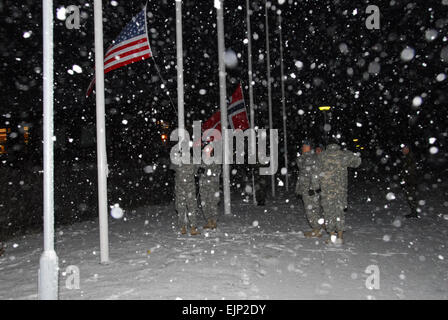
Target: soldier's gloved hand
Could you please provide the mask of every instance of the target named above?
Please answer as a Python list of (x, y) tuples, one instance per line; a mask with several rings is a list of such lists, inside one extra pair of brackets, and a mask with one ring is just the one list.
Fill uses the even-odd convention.
[(314, 196), (315, 195), (315, 191), (313, 190), (309, 190), (308, 193), (309, 196)]

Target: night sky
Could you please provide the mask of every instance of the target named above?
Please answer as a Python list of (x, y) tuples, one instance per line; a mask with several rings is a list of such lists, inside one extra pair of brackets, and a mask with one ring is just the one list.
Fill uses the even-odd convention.
[[(273, 86), (273, 106), (274, 128), (279, 128), (282, 137), (279, 46), (277, 15), (280, 8), (283, 18), (284, 60), (286, 80), (286, 106), (290, 155), (295, 155), (303, 138), (311, 139), (317, 143), (324, 143), (323, 114), (317, 106), (332, 105), (330, 136), (340, 134), (339, 142), (347, 142), (347, 147), (377, 161), (385, 154), (397, 151), (401, 143), (413, 143), (421, 158), (439, 166), (446, 162), (447, 104), (446, 81), (438, 81), (437, 76), (446, 74), (448, 66), (447, 47), (448, 1), (428, 1), (294, 1), (272, 1), (269, 19)], [(82, 131), (95, 132), (95, 96), (85, 100), (84, 93), (92, 77), (94, 61), (93, 8), (82, 1), (54, 1), (55, 13), (55, 121), (57, 157), (69, 162), (76, 157), (95, 157), (94, 149), (80, 149)], [(106, 104), (110, 159), (124, 153), (137, 161), (142, 157), (167, 157), (168, 151), (161, 142), (160, 135), (163, 131), (154, 121), (163, 120), (171, 125), (169, 131), (177, 124), (176, 116), (163, 89), (152, 60), (147, 60), (113, 71), (106, 76)], [(42, 78), (41, 3), (30, 1), (0, 1), (2, 19), (1, 40), (1, 83), (2, 97), (0, 121), (8, 121), (12, 127), (23, 122), (32, 124), (34, 140), (39, 133), (42, 111)], [(216, 23), (216, 14), (212, 1), (183, 1), (185, 86), (185, 104), (187, 127), (194, 120), (206, 120), (218, 108), (219, 98)], [(175, 1), (148, 1), (148, 29), (152, 50), (176, 105)], [(245, 1), (225, 1), (225, 17), (226, 47), (239, 55), (238, 66), (228, 70), (227, 91), (230, 96), (239, 81), (247, 86), (247, 46), (242, 42), (246, 38)], [(253, 60), (255, 86), (256, 126), (268, 127), (265, 48), (264, 1), (252, 1)], [(105, 49), (130, 19), (143, 8), (145, 1), (103, 1)], [(64, 21), (56, 19), (57, 9), (72, 4), (81, 4), (81, 29), (68, 30)], [(370, 4), (376, 4), (381, 12), (381, 30), (367, 30), (365, 9)], [(399, 56), (408, 45), (416, 54), (411, 61), (405, 61)], [(437, 154), (429, 153), (429, 138), (436, 138)], [(413, 106), (414, 97), (422, 97), (421, 106)], [(82, 67), (82, 73), (71, 71), (73, 64)], [(435, 39), (428, 39), (428, 30), (437, 34)], [(246, 87), (245, 94), (248, 108), (248, 92)], [(357, 150), (356, 145), (362, 146), (364, 150)]]

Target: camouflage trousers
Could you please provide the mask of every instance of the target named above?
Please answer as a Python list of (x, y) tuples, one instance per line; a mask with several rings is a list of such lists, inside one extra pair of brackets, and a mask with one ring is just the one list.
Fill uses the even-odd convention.
[(220, 198), (219, 195), (219, 184), (216, 189), (216, 187), (206, 185), (200, 187), (200, 191), (201, 203), (202, 211), (206, 220), (212, 219), (217, 220), (218, 212), (218, 206)]
[(303, 202), (306, 215), (307, 218), (309, 223), (313, 230), (314, 229), (318, 229), (322, 228), (322, 224), (319, 224), (318, 220), (322, 218), (322, 214), (320, 202), (320, 197), (319, 193), (314, 194), (316, 195), (310, 196), (307, 194), (303, 194), (302, 197)]
[(196, 197), (195, 188), (187, 188), (186, 186), (178, 187), (176, 185), (175, 192), (176, 195), (175, 200), (175, 204), (178, 215), (178, 220), (179, 226), (186, 226), (190, 225), (192, 227), (197, 227), (197, 218), (198, 212), (197, 201)]
[(345, 207), (343, 191), (335, 190), (327, 190), (329, 191), (322, 190), (321, 195), (321, 201), (325, 223), (326, 231), (329, 232), (335, 232), (344, 231), (345, 227)]

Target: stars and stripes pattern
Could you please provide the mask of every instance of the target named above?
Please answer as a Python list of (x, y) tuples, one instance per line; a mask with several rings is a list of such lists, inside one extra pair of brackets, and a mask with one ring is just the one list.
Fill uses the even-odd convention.
[[(148, 38), (146, 19), (146, 6), (141, 12), (134, 17), (132, 19), (125, 27), (119, 35), (113, 42), (113, 43), (106, 51), (104, 59), (104, 74), (121, 67), (150, 58), (152, 54)], [(90, 84), (87, 90), (86, 96), (88, 97), (93, 90), (95, 82), (95, 77)]]

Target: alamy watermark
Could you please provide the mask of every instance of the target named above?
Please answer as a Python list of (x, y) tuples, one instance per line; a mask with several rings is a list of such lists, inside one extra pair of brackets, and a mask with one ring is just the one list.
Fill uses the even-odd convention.
[[(266, 129), (258, 129), (256, 132), (253, 128), (244, 130), (238, 129), (223, 129), (223, 134), (218, 129), (208, 129), (201, 134), (201, 121), (193, 121), (193, 139), (190, 139), (190, 133), (183, 129), (176, 129), (171, 132), (170, 141), (178, 142), (171, 150), (170, 157), (172, 163), (176, 165), (185, 164), (199, 164), (203, 163), (207, 164), (233, 164), (235, 159), (237, 164), (244, 164), (247, 155), (247, 164), (263, 164), (267, 167), (259, 167), (259, 175), (272, 175), (276, 173), (278, 169), (278, 129), (273, 129), (269, 130), (269, 140), (270, 154), (267, 156), (267, 139), (268, 135)], [(208, 150), (201, 148), (202, 142), (206, 142), (208, 146)], [(223, 156), (223, 147), (227, 148), (226, 157)], [(247, 153), (244, 145), (247, 138)], [(208, 152), (212, 147), (213, 153)], [(235, 141), (235, 152), (234, 149), (234, 139)]]
[(375, 5), (369, 5), (366, 9), (366, 14), (369, 14), (365, 21), (365, 24), (368, 30), (379, 30), (380, 28), (380, 9)]
[(379, 290), (380, 288), (380, 271), (378, 266), (376, 265), (370, 265), (365, 269), (365, 273), (369, 275), (366, 280), (365, 283), (366, 288), (370, 290), (374, 290), (372, 289)]
[(67, 29), (75, 29), (79, 30), (81, 25), (80, 24), (80, 6), (78, 5), (71, 5), (67, 7), (61, 7), (57, 9), (57, 18), (60, 20), (65, 20), (65, 25)]
[(80, 272), (79, 268), (75, 265), (70, 265), (69, 267), (68, 265), (63, 275), (67, 277), (65, 283), (66, 284), (66, 288), (70, 290), (76, 290), (80, 289)]

